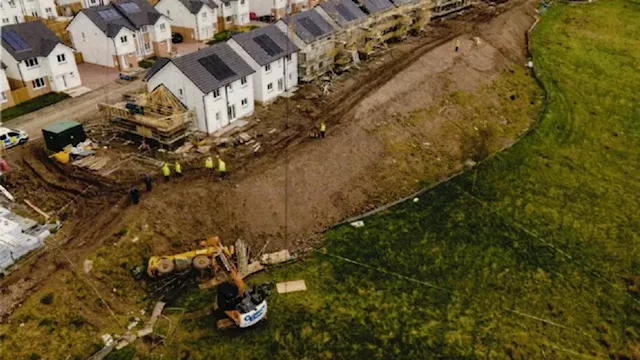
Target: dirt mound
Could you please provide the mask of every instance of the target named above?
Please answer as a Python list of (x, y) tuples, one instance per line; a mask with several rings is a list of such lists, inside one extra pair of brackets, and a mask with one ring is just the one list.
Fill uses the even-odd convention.
[[(221, 182), (211, 178), (201, 178), (159, 187), (160, 195), (149, 199), (141, 206), (144, 214), (167, 239), (189, 242), (192, 246), (194, 239), (215, 233), (230, 241), (239, 237), (258, 247), (270, 240), (270, 248), (292, 247), (303, 244), (303, 240), (332, 223), (388, 200), (397, 194), (417, 186), (413, 176), (403, 180), (394, 170), (385, 141), (375, 130), (380, 124), (407, 116), (413, 111), (429, 107), (446, 93), (458, 91), (472, 91), (493, 81), (500, 72), (515, 59), (521, 59), (524, 52), (526, 28), (534, 21), (527, 10), (516, 9), (499, 16), (497, 26), (488, 24), (461, 36), (462, 51), (454, 53), (455, 30), (446, 37), (416, 45), (409, 52), (396, 54), (387, 67), (375, 69), (325, 105), (329, 137), (321, 141), (305, 139), (304, 135), (293, 136), (286, 149), (243, 168), (241, 176), (232, 173), (231, 182)], [(473, 38), (485, 28), (492, 29), (495, 34), (489, 34), (478, 46)], [(387, 181), (379, 182), (381, 177), (413, 185), (390, 189)], [(449, 150), (457, 159), (459, 150), (458, 135), (449, 134), (455, 143)], [(412, 127), (397, 128), (399, 138), (412, 134)], [(433, 176), (442, 176), (452, 171), (451, 167), (444, 167)], [(440, 128), (438, 123), (426, 122), (420, 126)], [(234, 161), (228, 161), (229, 168), (234, 169)], [(513, 28), (501, 29), (502, 25)]]

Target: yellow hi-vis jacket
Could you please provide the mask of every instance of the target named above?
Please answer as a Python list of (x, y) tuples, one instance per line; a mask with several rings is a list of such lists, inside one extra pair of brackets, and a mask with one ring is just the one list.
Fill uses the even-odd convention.
[(222, 173), (222, 172), (226, 172), (226, 166), (225, 162), (220, 159), (218, 159), (218, 171)]
[(205, 168), (209, 169), (213, 169), (213, 161), (211, 157), (208, 157), (205, 162)]
[(326, 126), (324, 122), (323, 121), (320, 125), (320, 131), (325, 132), (326, 130)]
[(179, 174), (183, 173), (182, 172), (180, 163), (176, 161), (175, 164), (175, 172)]
[(168, 164), (166, 163), (164, 163), (162, 167), (162, 172), (165, 177), (170, 175), (170, 169)]

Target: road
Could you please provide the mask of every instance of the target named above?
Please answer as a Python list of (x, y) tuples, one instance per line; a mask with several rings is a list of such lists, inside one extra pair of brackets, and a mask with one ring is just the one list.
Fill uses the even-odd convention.
[(112, 103), (121, 99), (124, 93), (135, 91), (145, 86), (141, 80), (137, 80), (124, 84), (116, 83), (112, 83), (78, 97), (64, 100), (58, 103), (8, 121), (2, 125), (11, 128), (15, 128), (26, 131), (29, 135), (31, 139), (37, 139), (41, 137), (41, 129), (52, 123), (63, 120), (74, 120), (79, 121), (89, 116), (97, 110), (97, 103)]

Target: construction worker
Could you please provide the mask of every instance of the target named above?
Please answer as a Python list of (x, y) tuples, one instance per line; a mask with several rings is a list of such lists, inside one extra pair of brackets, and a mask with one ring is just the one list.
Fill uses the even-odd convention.
[(174, 166), (176, 174), (179, 176), (182, 176), (182, 172), (181, 165), (178, 161), (176, 161)]
[(144, 182), (146, 187), (146, 191), (149, 192), (152, 190), (152, 180), (150, 175), (148, 174), (146, 174), (144, 178)]
[(168, 180), (169, 182), (170, 170), (168, 163), (165, 162), (162, 167), (162, 172), (166, 183)]
[(455, 51), (458, 52), (460, 47), (460, 40), (458, 39), (457, 38), (456, 43)]
[(218, 170), (220, 174), (220, 177), (224, 179), (225, 178), (227, 174), (226, 163), (218, 156), (217, 155), (217, 160)]
[(326, 126), (324, 122), (321, 122), (320, 125), (320, 134), (321, 138), (325, 138), (326, 130)]
[(134, 186), (129, 191), (131, 198), (131, 200), (133, 204), (138, 204), (139, 202), (140, 196), (140, 192), (138, 188)]
[(209, 170), (213, 171), (213, 161), (211, 157), (207, 157), (207, 159), (205, 161), (205, 167), (209, 172)]

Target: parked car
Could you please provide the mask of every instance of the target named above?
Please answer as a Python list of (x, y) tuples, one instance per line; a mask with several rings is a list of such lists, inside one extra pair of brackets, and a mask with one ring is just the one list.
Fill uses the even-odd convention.
[(258, 19), (258, 18), (255, 12), (250, 12), (249, 14), (250, 20), (254, 20), (254, 21)]
[(26, 143), (28, 141), (29, 135), (25, 131), (9, 129), (10, 128), (0, 127), (0, 139), (5, 149), (7, 149), (19, 145)]
[(183, 42), (183, 36), (181, 34), (177, 33), (173, 32), (175, 33), (172, 33), (172, 43), (176, 44), (179, 43)]

